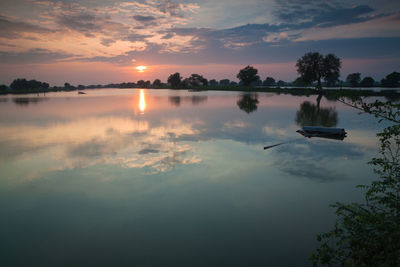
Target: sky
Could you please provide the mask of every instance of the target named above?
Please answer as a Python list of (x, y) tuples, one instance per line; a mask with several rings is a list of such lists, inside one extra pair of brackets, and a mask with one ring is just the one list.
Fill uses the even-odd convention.
[[(291, 82), (298, 76), (295, 66), (296, 61), (307, 52), (333, 53), (342, 59), (341, 79), (345, 79), (349, 73), (360, 72), (362, 77), (369, 76), (379, 80), (394, 71), (400, 71), (400, 0), (367, 1), (343, 0), (281, 0), (160, 0), (118, 1), (94, 0), (1, 0), (0, 5), (0, 84), (10, 84), (14, 78), (35, 79), (48, 82), (52, 85), (61, 85), (67, 82), (76, 85), (102, 84), (160, 79), (165, 82), (170, 74), (180, 72), (185, 78), (193, 73), (201, 74), (210, 79), (235, 79), (239, 70), (249, 64), (257, 68), (262, 79), (269, 76)], [(144, 72), (138, 72), (136, 66), (148, 66)]]

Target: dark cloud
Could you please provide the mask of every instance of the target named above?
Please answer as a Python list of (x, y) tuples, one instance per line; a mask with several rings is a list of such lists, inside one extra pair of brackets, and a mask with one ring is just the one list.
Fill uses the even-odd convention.
[(9, 64), (28, 63), (34, 63), (53, 62), (58, 60), (67, 59), (77, 55), (69, 54), (65, 54), (57, 52), (53, 52), (49, 50), (39, 48), (35, 48), (24, 52), (8, 52), (0, 51), (0, 62)]
[(138, 21), (141, 22), (151, 22), (156, 20), (157, 19), (153, 16), (136, 15), (135, 15), (134, 14), (133, 18)]
[(198, 64), (243, 64), (243, 62), (251, 62), (251, 64), (261, 64), (270, 63), (289, 62), (293, 61), (309, 51), (318, 51), (323, 54), (335, 52), (334, 53), (341, 58), (365, 59), (366, 58), (400, 58), (400, 51), (398, 48), (400, 41), (400, 37), (382, 38), (365, 38), (343, 39), (337, 39), (314, 41), (290, 42), (280, 43), (279, 46), (264, 42), (258, 42), (248, 46), (241, 47), (239, 52), (224, 45), (223, 41), (212, 38), (208, 36), (201, 35), (198, 40), (192, 43), (204, 47), (194, 53), (184, 53), (174, 52), (165, 53), (159, 52), (163, 49), (163, 45), (148, 44), (145, 51), (131, 51), (118, 56), (108, 57), (101, 56), (81, 58), (82, 61), (95, 62), (108, 62), (122, 65), (131, 64), (133, 59), (140, 61), (142, 60), (154, 64), (171, 64), (171, 62), (178, 62), (182, 65), (192, 65), (194, 61)]
[[(101, 39), (101, 45), (108, 46), (119, 40), (134, 42), (139, 41), (145, 41), (145, 38), (151, 37), (151, 35), (136, 34), (131, 26), (131, 25), (119, 23), (112, 20), (107, 16), (100, 16), (93, 12), (82, 8), (76, 8), (74, 9), (56, 16), (56, 21), (61, 27), (78, 32), (85, 35), (87, 37), (95, 37), (100, 34), (106, 36)], [(156, 24), (156, 17), (138, 15), (134, 17), (145, 22), (146, 27), (150, 23)], [(154, 18), (154, 21), (151, 19)]]
[(157, 153), (159, 152), (159, 150), (153, 149), (146, 148), (148, 149), (143, 149), (138, 152), (138, 154), (142, 155), (146, 154)]
[(106, 38), (102, 38), (101, 40), (101, 44), (105, 46), (109, 46), (114, 43), (115, 43), (115, 40), (114, 39)]
[(170, 39), (174, 37), (175, 35), (172, 33), (168, 33), (166, 34), (161, 38), (164, 39)]
[(100, 24), (96, 23), (95, 15), (88, 13), (79, 13), (77, 14), (62, 14), (58, 17), (57, 18), (57, 23), (62, 26), (72, 30), (84, 33), (87, 35), (91, 36), (93, 31), (97, 31), (101, 30)]
[(170, 0), (163, 0), (165, 1), (160, 1), (160, 2), (156, 4), (156, 6), (161, 12), (169, 15), (172, 17), (176, 17), (183, 18), (184, 16), (182, 9), (180, 5), (176, 3), (174, 3)]
[(375, 14), (370, 14), (376, 10), (367, 5), (361, 5), (350, 7), (343, 7), (340, 3), (336, 2), (329, 3), (323, 2), (318, 3), (313, 1), (304, 1), (292, 0), (290, 1), (280, 2), (280, 8), (275, 13), (278, 19), (285, 23), (281, 25), (291, 29), (303, 29), (313, 27), (329, 27), (357, 23), (367, 21), (378, 18), (389, 14), (382, 14), (377, 15)]
[(16, 45), (12, 44), (11, 44), (0, 42), (0, 46), (13, 47), (18, 47)]
[(114, 38), (125, 35), (127, 33), (129, 33), (129, 27), (126, 25), (112, 21), (110, 18), (97, 16), (93, 13), (77, 10), (79, 11), (75, 11), (61, 14), (56, 17), (56, 22), (61, 26), (70, 30), (76, 31), (81, 33), (88, 37), (95, 37), (97, 33), (101, 33)]
[(122, 38), (124, 39), (122, 40), (134, 42), (139, 41), (145, 41), (145, 37), (146, 38), (152, 37), (152, 35), (146, 35), (134, 33), (130, 33), (128, 34)]
[(153, 27), (159, 25), (160, 23), (160, 19), (153, 16), (139, 15), (134, 15), (133, 17), (140, 25), (135, 26), (134, 28), (137, 29), (145, 29), (149, 27)]
[(333, 9), (326, 11), (328, 12), (320, 13), (313, 18), (313, 22), (317, 24), (317, 26), (322, 27), (329, 27), (349, 24), (362, 22), (377, 18), (377, 16), (361, 16), (370, 13), (375, 10), (370, 7), (365, 5), (363, 5), (350, 8)]
[(52, 32), (51, 30), (35, 25), (28, 23), (24, 22), (14, 21), (11, 19), (0, 15), (0, 37), (9, 38), (15, 38), (19, 37), (25, 33), (47, 33)]

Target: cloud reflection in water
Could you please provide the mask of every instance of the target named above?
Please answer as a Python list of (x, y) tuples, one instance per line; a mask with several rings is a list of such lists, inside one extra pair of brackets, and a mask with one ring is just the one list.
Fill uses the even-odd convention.
[[(147, 173), (165, 172), (180, 164), (193, 164), (201, 162), (199, 156), (193, 155), (190, 145), (177, 142), (175, 139), (181, 136), (191, 136), (197, 133), (192, 124), (184, 123), (178, 119), (165, 121), (162, 125), (151, 127), (149, 121), (136, 120), (120, 117), (91, 117), (89, 118), (50, 125), (44, 129), (38, 126), (30, 125), (3, 125), (0, 135), (2, 151), (12, 152), (12, 159), (9, 154), (0, 153), (1, 161), (12, 160), (31, 166), (29, 172), (40, 173), (50, 170), (57, 170), (81, 168), (102, 164), (117, 164), (127, 168), (145, 168)], [(29, 163), (34, 161), (33, 156), (38, 153), (42, 156), (47, 155), (50, 150), (52, 156), (46, 160), (46, 165), (36, 166)]]

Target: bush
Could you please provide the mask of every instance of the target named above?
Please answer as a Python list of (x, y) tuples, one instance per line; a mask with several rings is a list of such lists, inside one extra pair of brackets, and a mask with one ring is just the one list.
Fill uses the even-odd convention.
[(343, 204), (338, 202), (332, 206), (336, 209), (337, 221), (334, 229), (329, 232), (320, 235), (316, 238), (322, 244), (310, 257), (315, 267), (319, 264), (339, 264), (343, 266), (400, 266), (400, 164), (399, 160), (400, 154), (400, 105), (389, 102), (376, 102), (369, 104), (358, 101), (351, 104), (356, 108), (372, 114), (381, 120), (392, 122), (391, 126), (385, 128), (378, 136), (380, 141), (380, 157), (372, 159), (369, 163), (374, 166), (375, 172), (379, 174), (380, 179), (368, 185), (359, 187), (365, 189), (365, 203), (359, 203)]

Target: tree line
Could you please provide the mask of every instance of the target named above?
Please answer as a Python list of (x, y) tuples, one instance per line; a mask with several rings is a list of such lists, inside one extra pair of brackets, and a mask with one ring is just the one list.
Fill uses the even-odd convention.
[(232, 81), (228, 79), (223, 79), (218, 81), (214, 79), (209, 80), (199, 74), (193, 74), (185, 79), (179, 72), (174, 73), (169, 76), (165, 84), (159, 79), (155, 79), (154, 82), (141, 80), (134, 82), (115, 83), (103, 85), (79, 85), (75, 86), (66, 82), (63, 86), (56, 86), (50, 87), (48, 83), (34, 80), (28, 80), (19, 78), (14, 80), (9, 86), (4, 85), (0, 85), (0, 92), (15, 91), (15, 92), (28, 91), (33, 91), (37, 92), (42, 91), (77, 90), (97, 88), (190, 88), (217, 87), (235, 87), (239, 86), (250, 87), (280, 87), (284, 86), (305, 87), (314, 86), (318, 89), (322, 89), (322, 87), (361, 87), (365, 88), (372, 87), (400, 87), (400, 72), (393, 72), (389, 74), (379, 82), (368, 76), (361, 79), (361, 73), (351, 73), (346, 77), (345, 81), (339, 79), (340, 75), (341, 61), (338, 57), (332, 54), (323, 55), (317, 52), (311, 52), (306, 54), (297, 60), (296, 67), (297, 71), (300, 76), (292, 82), (286, 82), (282, 80), (277, 81), (272, 77), (267, 76), (264, 80), (261, 80), (257, 69), (249, 65), (239, 71), (237, 75), (239, 82)]

